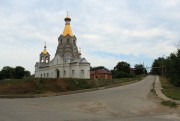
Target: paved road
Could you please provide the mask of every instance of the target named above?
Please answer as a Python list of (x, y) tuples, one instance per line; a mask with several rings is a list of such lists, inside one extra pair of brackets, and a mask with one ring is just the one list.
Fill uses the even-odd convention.
[(0, 99), (0, 121), (178, 121), (180, 120), (179, 113), (180, 113), (179, 109), (171, 109), (167, 111), (155, 101), (149, 97), (149, 93), (155, 78), (154, 76), (148, 76), (143, 80), (139, 82), (132, 84), (124, 86), (112, 88), (96, 91), (76, 94), (60, 96), (50, 97), (33, 98), (19, 99)]

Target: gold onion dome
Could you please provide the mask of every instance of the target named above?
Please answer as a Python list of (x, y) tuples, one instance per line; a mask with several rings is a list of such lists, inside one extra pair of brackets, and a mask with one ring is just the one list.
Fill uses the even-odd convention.
[(65, 27), (62, 35), (65, 36), (69, 35), (70, 36), (72, 37), (73, 35), (70, 25), (71, 18), (67, 15), (68, 16), (64, 19), (66, 23), (65, 22)]
[(42, 54), (46, 55), (48, 53), (47, 50), (43, 50)]

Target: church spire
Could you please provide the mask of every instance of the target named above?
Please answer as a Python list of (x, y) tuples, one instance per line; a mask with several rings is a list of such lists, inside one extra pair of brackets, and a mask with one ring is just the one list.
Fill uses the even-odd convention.
[(65, 22), (65, 27), (62, 35), (65, 36), (70, 35), (72, 38), (73, 34), (70, 26), (70, 23), (71, 19), (68, 15), (69, 12), (67, 10), (67, 17), (64, 19), (66, 23)]
[(44, 49), (42, 53), (42, 54), (46, 55), (48, 53), (46, 49), (46, 43), (45, 41)]
[(44, 50), (46, 50), (46, 41), (45, 43)]

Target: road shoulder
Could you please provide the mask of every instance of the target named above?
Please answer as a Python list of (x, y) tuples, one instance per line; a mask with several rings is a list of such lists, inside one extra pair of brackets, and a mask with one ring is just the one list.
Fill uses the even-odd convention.
[(156, 93), (158, 97), (165, 101), (172, 101), (178, 103), (176, 104), (180, 104), (180, 101), (171, 99), (167, 97), (167, 96), (162, 93), (162, 88), (161, 83), (159, 79), (159, 76), (156, 76), (154, 82), (155, 80), (154, 84), (154, 88)]

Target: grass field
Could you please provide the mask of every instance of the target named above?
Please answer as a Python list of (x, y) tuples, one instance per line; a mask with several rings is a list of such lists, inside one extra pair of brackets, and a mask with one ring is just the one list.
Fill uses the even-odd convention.
[(172, 99), (176, 100), (180, 100), (180, 88), (178, 87), (173, 86), (168, 80), (168, 79), (164, 77), (160, 77), (160, 80), (163, 88), (162, 91), (166, 96)]
[(83, 79), (79, 79), (67, 78), (66, 79), (62, 78), (63, 79), (42, 78), (23, 79), (19, 80), (14, 79), (4, 80), (0, 81), (0, 95), (16, 95), (20, 94), (21, 95), (25, 94), (26, 95), (30, 94), (31, 95), (38, 94), (51, 93), (55, 93), (71, 91), (87, 89), (93, 88), (114, 86), (118, 85), (117, 86), (125, 84), (142, 80), (145, 77), (143, 76), (140, 77), (126, 78), (115, 79), (109, 80), (100, 79), (96, 80)]

